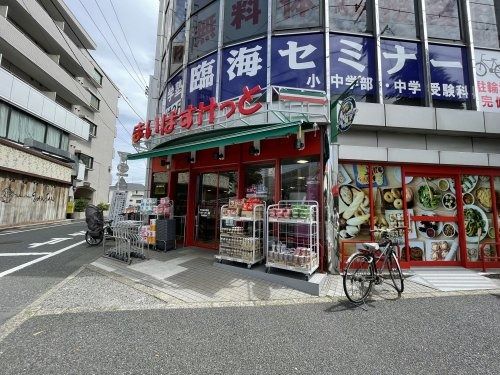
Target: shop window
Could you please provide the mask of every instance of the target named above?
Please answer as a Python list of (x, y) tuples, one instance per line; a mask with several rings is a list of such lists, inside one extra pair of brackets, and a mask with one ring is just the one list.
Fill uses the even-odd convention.
[(256, 197), (261, 199), (266, 202), (267, 206), (274, 204), (275, 184), (275, 166), (262, 166), (250, 165), (246, 167), (245, 174), (245, 188), (246, 198)]
[[(344, 260), (359, 247), (361, 243), (370, 239), (370, 220), (371, 216), (370, 209), (369, 174), (368, 165), (356, 164), (339, 164), (338, 184), (340, 185), (339, 192), (339, 237)], [(384, 215), (380, 211), (379, 215)], [(341, 243), (348, 240), (350, 242)]]
[(461, 40), (461, 22), (459, 16), (459, 7), (458, 0), (425, 0), (426, 6), (426, 17), (428, 36), (430, 38), (449, 40), (454, 40), (458, 41)]
[(322, 25), (323, 15), (323, 1), (319, 0), (274, 0), (273, 27), (276, 30), (318, 27)]
[(268, 22), (267, 11), (268, 7), (266, 1), (262, 0), (247, 1), (237, 0), (226, 0), (224, 8), (224, 21), (223, 40), (226, 45), (237, 41), (257, 36), (266, 34)]
[(195, 60), (217, 49), (218, 40), (219, 18), (219, 5), (216, 1), (191, 17), (191, 25), (189, 49), (189, 61)]
[(173, 199), (174, 201), (174, 215), (179, 216), (185, 216), (187, 212), (188, 187), (189, 179), (189, 172), (181, 172), (176, 175), (176, 182), (174, 188), (175, 191)]
[(491, 239), (497, 241), (500, 237), (500, 177), (495, 177), (494, 180), (494, 185), (496, 201), (497, 218), (496, 223), (496, 232), (493, 230), (488, 232)]
[(174, 3), (172, 30), (174, 32), (185, 22), (186, 16), (186, 9), (188, 2), (184, 0), (176, 0)]
[(329, 12), (330, 20), (330, 30), (338, 31), (369, 33), (373, 33), (373, 1), (369, 0), (331, 0)]
[(417, 9), (415, 0), (407, 0), (403, 1), (399, 0), (379, 0), (380, 32), (382, 36), (387, 37), (415, 38), (419, 36), (418, 29), (418, 18), (416, 10)]
[[(158, 198), (165, 197), (167, 193), (169, 173), (167, 172), (155, 172), (157, 173), (153, 173), (153, 188), (152, 197), (154, 198)], [(138, 193), (136, 190), (135, 192), (136, 196)]]
[(183, 28), (171, 39), (170, 50), (170, 59), (169, 76), (173, 75), (178, 69), (182, 67), (184, 55), (185, 47), (185, 28)]
[(300, 159), (286, 160), (283, 161), (281, 167), (281, 200), (308, 200), (319, 201), (320, 197), (319, 170), (320, 166), (317, 158), (298, 158)]
[(494, 48), (500, 48), (500, 2), (493, 0), (476, 0), (469, 2), (470, 6), (472, 22), (473, 36), (475, 46), (479, 47)]
[[(495, 236), (495, 224), (493, 218), (493, 198), (489, 176), (467, 175), (462, 175), (461, 180), (464, 208), (464, 227), (466, 239), (467, 257), (467, 261), (477, 261), (481, 259), (481, 245), (487, 242), (491, 242)], [(486, 245), (484, 251), (486, 256), (496, 256), (495, 246)]]

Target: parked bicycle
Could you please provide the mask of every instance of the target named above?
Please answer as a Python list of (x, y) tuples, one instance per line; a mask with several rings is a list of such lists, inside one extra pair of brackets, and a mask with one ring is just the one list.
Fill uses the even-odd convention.
[(481, 58), (479, 62), (476, 63), (476, 71), (479, 77), (480, 76), (485, 76), (488, 72), (493, 73), (499, 78), (500, 78), (500, 65), (495, 58), (488, 59), (484, 59), (485, 54), (481, 54)]
[[(374, 230), (370, 231), (378, 233), (380, 240), (375, 243), (362, 243), (363, 247), (349, 257), (346, 268), (343, 274), (343, 285), (345, 294), (350, 301), (356, 304), (362, 303), (370, 292), (374, 284), (379, 285), (389, 276), (399, 296), (404, 290), (404, 279), (395, 249), (401, 237), (400, 233), (405, 230), (405, 227), (390, 228), (392, 229)], [(388, 275), (383, 273), (387, 266)], [(383, 261), (379, 269), (378, 265), (379, 261)]]
[(96, 206), (89, 204), (86, 208), (85, 212), (85, 216), (88, 229), (85, 234), (85, 239), (87, 243), (92, 246), (96, 246), (100, 244), (103, 240), (105, 235), (109, 237), (113, 237), (113, 232), (111, 226), (112, 220), (104, 220), (103, 211)]

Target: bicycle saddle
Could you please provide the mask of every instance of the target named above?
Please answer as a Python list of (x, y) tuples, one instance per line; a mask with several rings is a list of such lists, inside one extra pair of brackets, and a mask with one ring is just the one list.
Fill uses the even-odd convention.
[(379, 249), (379, 244), (377, 243), (363, 243), (364, 250), (371, 252), (378, 251)]

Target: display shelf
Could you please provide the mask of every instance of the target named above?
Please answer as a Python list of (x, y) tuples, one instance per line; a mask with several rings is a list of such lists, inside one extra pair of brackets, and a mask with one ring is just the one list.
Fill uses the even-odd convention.
[(242, 216), (221, 216), (221, 220), (227, 220), (242, 221), (246, 222), (261, 221), (264, 219), (262, 218), (257, 218)]
[(219, 253), (214, 257), (220, 262), (224, 260), (246, 264), (248, 268), (255, 264), (262, 262), (264, 259), (264, 232), (265, 204), (256, 204), (253, 208), (251, 217), (245, 216), (227, 216), (221, 215), (228, 210), (228, 205), (221, 206), (220, 234)]
[(297, 224), (309, 224), (315, 222), (312, 220), (305, 219), (285, 218), (274, 218), (270, 217), (272, 218), (268, 218), (268, 222), (273, 223), (281, 223), (288, 224), (286, 223)]
[(266, 267), (268, 272), (273, 268), (303, 273), (307, 279), (319, 268), (319, 206), (317, 201), (301, 201), (283, 200), (277, 204), (271, 205), (267, 208), (265, 237), (266, 261)]

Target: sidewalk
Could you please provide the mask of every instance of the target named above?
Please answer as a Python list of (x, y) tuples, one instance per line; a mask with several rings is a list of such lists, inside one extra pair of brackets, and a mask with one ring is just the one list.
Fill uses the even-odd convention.
[[(131, 265), (110, 258), (102, 257), (91, 264), (84, 267), (63, 282), (42, 301), (36, 309), (36, 315), (48, 315), (70, 313), (156, 309), (202, 308), (283, 305), (291, 305), (326, 302), (343, 304), (346, 299), (344, 295), (341, 275), (327, 275), (319, 296), (313, 296), (282, 285), (247, 276), (214, 266), (213, 252), (192, 248), (184, 248), (167, 252), (147, 251), (147, 260), (134, 259)], [(375, 286), (366, 302), (381, 300), (389, 301), (401, 299), (480, 294), (491, 294), (500, 295), (500, 279), (493, 279), (498, 288), (486, 290), (442, 292), (412, 281), (410, 277), (405, 280), (405, 290), (400, 298), (390, 282)]]

